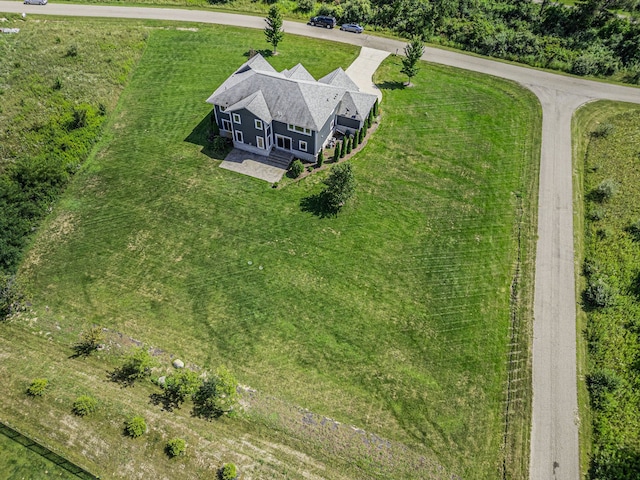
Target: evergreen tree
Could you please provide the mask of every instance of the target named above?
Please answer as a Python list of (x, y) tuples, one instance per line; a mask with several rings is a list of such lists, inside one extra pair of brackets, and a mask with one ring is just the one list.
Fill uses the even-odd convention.
[(347, 140), (347, 145), (346, 149), (347, 149), (346, 153), (349, 154), (350, 154), (352, 150), (353, 136), (349, 136)]
[[(424, 45), (422, 41), (419, 37), (414, 37), (411, 43), (407, 44), (404, 49), (405, 56), (402, 60), (403, 69), (400, 72), (408, 76), (408, 86), (411, 86), (411, 80), (417, 73), (419, 69), (417, 66), (418, 61), (424, 52)], [(377, 100), (376, 105), (374, 107), (377, 116)]]
[(267, 24), (264, 31), (268, 43), (270, 43), (273, 47), (273, 55), (277, 55), (277, 46), (284, 37), (284, 31), (282, 30), (283, 18), (277, 5), (273, 5), (270, 9), (267, 17), (265, 20)]
[(324, 161), (323, 151), (322, 148), (318, 154), (317, 161), (317, 167), (319, 168), (323, 165)]
[(330, 174), (323, 182), (326, 186), (325, 190), (322, 193), (323, 200), (328, 209), (337, 213), (342, 206), (354, 195), (356, 187), (356, 183), (350, 162), (346, 162), (333, 167)]
[(379, 106), (378, 99), (376, 99), (372, 111), (373, 112), (371, 118), (371, 124), (374, 122), (379, 113)]
[(340, 158), (344, 158), (344, 157), (346, 154), (346, 137), (341, 143), (340, 154)]

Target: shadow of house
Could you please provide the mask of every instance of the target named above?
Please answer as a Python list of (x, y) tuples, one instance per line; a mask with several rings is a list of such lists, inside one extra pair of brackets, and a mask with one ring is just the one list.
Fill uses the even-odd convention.
[(212, 115), (212, 113), (208, 113), (183, 141), (202, 147), (201, 152), (211, 158), (217, 160), (223, 160), (228, 152), (228, 149), (216, 149), (214, 145), (215, 136), (214, 131), (215, 120)]

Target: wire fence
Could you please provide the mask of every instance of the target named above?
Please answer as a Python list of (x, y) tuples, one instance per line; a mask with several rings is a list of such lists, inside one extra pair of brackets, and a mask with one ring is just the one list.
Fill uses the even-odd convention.
[(97, 477), (45, 447), (5, 424), (0, 421), (0, 433), (53, 463), (63, 469), (83, 480), (99, 480), (99, 477)]

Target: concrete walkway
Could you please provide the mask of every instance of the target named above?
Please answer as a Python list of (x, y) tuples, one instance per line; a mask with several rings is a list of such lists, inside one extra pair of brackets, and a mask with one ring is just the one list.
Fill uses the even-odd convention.
[(219, 167), (221, 168), (263, 180), (271, 183), (278, 182), (286, 172), (286, 170), (270, 164), (266, 156), (262, 156), (234, 148), (225, 158)]
[(362, 92), (377, 95), (379, 103), (382, 101), (382, 93), (378, 87), (373, 83), (373, 75), (381, 63), (390, 53), (386, 51), (371, 48), (362, 46), (358, 57), (346, 70), (347, 75), (356, 83)]

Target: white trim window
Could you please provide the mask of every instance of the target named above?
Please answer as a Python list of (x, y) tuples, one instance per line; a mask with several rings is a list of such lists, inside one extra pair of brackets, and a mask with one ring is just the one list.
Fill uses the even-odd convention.
[(222, 130), (228, 131), (232, 131), (232, 126), (231, 122), (227, 119), (222, 119)]
[(260, 136), (257, 136), (256, 139), (257, 147), (261, 149), (265, 149), (264, 142), (264, 138)]
[(258, 130), (263, 130), (263, 123), (261, 120), (257, 119), (254, 120), (255, 129)]
[(299, 143), (299, 151), (303, 151), (306, 152), (307, 150), (307, 142), (305, 141), (300, 140)]
[(242, 131), (238, 130), (236, 130), (234, 131), (235, 139), (236, 141), (240, 143), (244, 143), (243, 139), (243, 135)]
[(298, 126), (292, 124), (288, 124), (287, 127), (288, 130), (291, 131), (304, 134), (305, 135), (311, 136), (311, 130), (308, 128), (306, 128)]
[(236, 113), (232, 113), (233, 122), (237, 124), (241, 124), (241, 119), (240, 115)]

